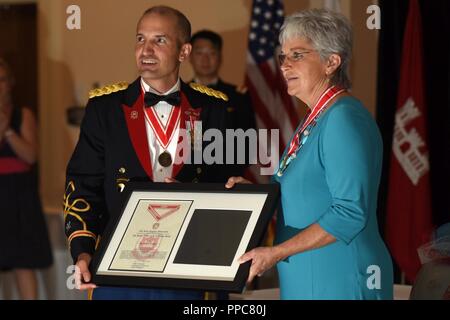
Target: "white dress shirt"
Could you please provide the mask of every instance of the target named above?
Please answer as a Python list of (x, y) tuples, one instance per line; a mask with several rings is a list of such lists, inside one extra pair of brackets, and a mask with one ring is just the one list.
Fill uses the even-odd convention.
[[(172, 139), (169, 143), (167, 150), (163, 148), (158, 141), (152, 128), (148, 122), (148, 118), (146, 116), (146, 130), (148, 141), (151, 158), (150, 158), (152, 169), (154, 182), (163, 182), (166, 177), (172, 178), (173, 164), (175, 157), (178, 141), (180, 125), (179, 121), (177, 125)], [(164, 126), (166, 126), (168, 121), (169, 116), (172, 110), (173, 106), (164, 101), (161, 101), (155, 105), (154, 108), (159, 119)], [(164, 167), (159, 164), (158, 158), (164, 151), (168, 152), (172, 158), (172, 164), (168, 167)], [(152, 88), (141, 79), (141, 84), (144, 92), (151, 92), (160, 95), (157, 91)], [(178, 79), (177, 83), (169, 90), (163, 94), (163, 96), (180, 90), (180, 80)]]

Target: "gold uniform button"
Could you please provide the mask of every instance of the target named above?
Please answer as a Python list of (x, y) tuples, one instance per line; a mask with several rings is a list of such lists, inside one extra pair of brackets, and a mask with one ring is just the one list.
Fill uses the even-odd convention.
[(199, 166), (197, 169), (197, 174), (201, 174), (202, 172), (202, 170)]
[(125, 174), (126, 173), (126, 169), (122, 167), (122, 168), (119, 169), (119, 173), (121, 174)]

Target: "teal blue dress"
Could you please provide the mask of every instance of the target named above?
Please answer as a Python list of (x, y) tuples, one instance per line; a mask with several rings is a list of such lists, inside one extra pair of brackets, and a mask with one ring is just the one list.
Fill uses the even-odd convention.
[(378, 230), (376, 210), (378, 189), (382, 166), (382, 140), (376, 124), (371, 115), (359, 101), (352, 97), (341, 97), (320, 116), (294, 160), (288, 166), (281, 177), (275, 175), (273, 179), (281, 185), (281, 203), (278, 211), (277, 228), (275, 243), (280, 243), (292, 237), (310, 225), (317, 223), (327, 232), (335, 237), (337, 241), (321, 248), (304, 252), (291, 256), (277, 264), (280, 283), (281, 299), (393, 299), (393, 281), (392, 260)]

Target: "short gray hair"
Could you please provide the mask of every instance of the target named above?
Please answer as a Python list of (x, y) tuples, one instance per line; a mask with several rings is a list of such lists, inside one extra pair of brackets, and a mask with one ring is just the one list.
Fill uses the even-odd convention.
[(326, 61), (331, 54), (336, 54), (340, 56), (341, 60), (341, 65), (335, 72), (330, 80), (332, 85), (337, 85), (346, 88), (350, 88), (351, 84), (349, 74), (349, 68), (352, 52), (352, 28), (347, 18), (341, 14), (325, 9), (311, 9), (298, 12), (291, 15), (286, 18), (280, 31), (279, 40), (282, 45), (288, 39), (304, 37), (311, 42), (315, 50), (317, 50), (322, 60)]

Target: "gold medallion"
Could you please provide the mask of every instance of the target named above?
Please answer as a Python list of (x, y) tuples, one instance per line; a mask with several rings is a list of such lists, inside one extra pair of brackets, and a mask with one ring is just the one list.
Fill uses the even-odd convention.
[(172, 163), (172, 159), (171, 154), (166, 151), (165, 151), (158, 157), (158, 161), (161, 166), (165, 167), (169, 167)]

